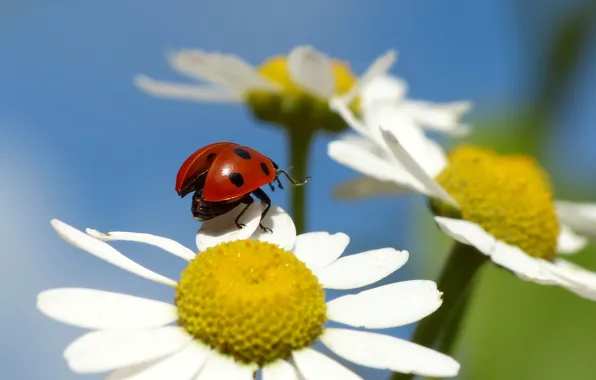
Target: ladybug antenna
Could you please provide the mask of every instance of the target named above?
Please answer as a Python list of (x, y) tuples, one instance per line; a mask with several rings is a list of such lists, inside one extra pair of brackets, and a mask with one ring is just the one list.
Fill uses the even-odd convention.
[(284, 174), (285, 176), (292, 185), (297, 186), (301, 186), (307, 183), (309, 179), (311, 179), (310, 175), (299, 181), (297, 180), (290, 174), (285, 170), (283, 169), (277, 169), (276, 173), (278, 177), (280, 174)]

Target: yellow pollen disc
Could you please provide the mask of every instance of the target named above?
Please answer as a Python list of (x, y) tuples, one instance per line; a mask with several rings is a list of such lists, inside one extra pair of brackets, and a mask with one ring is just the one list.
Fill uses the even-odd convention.
[(308, 268), (290, 252), (269, 243), (247, 240), (242, 240), (222, 244), (208, 249), (197, 256), (182, 273), (176, 292), (175, 303), (178, 309), (179, 325), (195, 338), (225, 355), (229, 355), (242, 362), (262, 365), (281, 359), (287, 359), (293, 351), (310, 346), (323, 333), (323, 325), (326, 320), (326, 307), (324, 291), (318, 280)]
[(458, 217), (478, 224), (497, 239), (520, 248), (531, 256), (552, 260), (555, 256), (559, 226), (548, 176), (532, 158), (518, 155), (500, 156), (489, 150), (468, 146), (461, 146), (449, 153), (449, 165), (436, 177), (436, 181), (459, 203), (460, 209), (456, 211), (453, 207), (436, 200), (431, 200), (431, 205), (436, 213), (443, 216)]

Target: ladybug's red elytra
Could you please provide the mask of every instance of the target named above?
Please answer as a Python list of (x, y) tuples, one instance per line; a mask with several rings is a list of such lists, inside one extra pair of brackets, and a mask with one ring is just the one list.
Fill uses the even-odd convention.
[[(191, 210), (194, 218), (199, 221), (206, 221), (226, 213), (242, 203), (247, 205), (234, 220), (238, 228), (244, 227), (239, 220), (248, 207), (254, 202), (253, 195), (267, 206), (261, 216), (261, 222), (271, 208), (271, 201), (269, 197), (260, 187), (269, 184), (271, 190), (275, 191), (274, 181), (280, 189), (284, 189), (278, 175), (284, 174), (289, 181), (295, 186), (304, 185), (311, 177), (307, 177), (300, 181), (293, 178), (286, 170), (280, 169), (275, 162), (255, 149), (229, 142), (218, 142), (204, 146), (187, 158), (178, 171), (175, 189), (178, 194), (182, 198), (193, 192)], [(260, 224), (261, 229), (271, 232), (271, 229)]]

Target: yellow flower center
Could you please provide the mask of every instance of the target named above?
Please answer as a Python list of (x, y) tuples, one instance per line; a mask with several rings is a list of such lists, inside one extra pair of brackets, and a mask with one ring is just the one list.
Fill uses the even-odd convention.
[(438, 215), (462, 218), (480, 225), (495, 238), (520, 248), (531, 256), (552, 260), (555, 256), (559, 226), (548, 176), (532, 158), (518, 155), (501, 156), (489, 150), (468, 146), (455, 148), (449, 155), (449, 164), (435, 179), (460, 205), (460, 210), (435, 199), (431, 201), (431, 206)]
[(324, 291), (318, 280), (308, 268), (290, 252), (269, 243), (247, 240), (242, 240), (222, 244), (208, 249), (197, 256), (182, 273), (176, 292), (175, 303), (178, 309), (179, 325), (195, 338), (225, 355), (229, 355), (242, 362), (262, 365), (281, 359), (287, 359), (293, 351), (310, 346), (323, 333), (323, 325), (326, 320), (326, 307)]
[[(303, 88), (291, 79), (288, 65), (287, 56), (272, 57), (266, 61), (258, 68), (258, 72), (264, 77), (281, 86), (282, 90), (278, 92), (274, 92), (267, 90), (250, 90), (244, 96), (253, 113), (258, 119), (284, 127), (297, 128), (307, 128), (324, 130), (330, 132), (341, 132), (347, 128), (345, 121), (336, 113), (329, 109), (328, 100)], [(351, 72), (348, 63), (336, 60), (331, 60), (331, 65), (334, 76), (335, 84), (334, 95), (346, 94), (356, 83), (357, 77)], [(359, 114), (359, 100), (355, 99), (351, 105), (353, 112)]]

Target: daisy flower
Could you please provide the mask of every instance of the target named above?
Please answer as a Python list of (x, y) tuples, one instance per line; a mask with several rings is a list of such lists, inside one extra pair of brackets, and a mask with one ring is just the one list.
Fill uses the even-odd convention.
[[(383, 183), (391, 182), (393, 189), (400, 192), (419, 192), (429, 197), (429, 205), (441, 230), (459, 242), (474, 247), (498, 265), (507, 269), (523, 279), (546, 285), (559, 285), (583, 297), (596, 300), (596, 274), (571, 263), (559, 256), (580, 251), (587, 244), (587, 235), (596, 236), (596, 205), (555, 202), (547, 174), (532, 158), (519, 155), (499, 155), (489, 150), (471, 146), (459, 146), (446, 155), (437, 143), (419, 136), (403, 136), (397, 124), (378, 127), (379, 143), (363, 146), (358, 153), (369, 158), (358, 166), (348, 165)], [(344, 105), (341, 111), (351, 123), (356, 121)]]
[[(328, 100), (337, 95), (348, 95), (352, 98), (351, 106), (357, 113), (358, 105), (351, 90), (356, 87), (358, 80), (347, 63), (330, 58), (310, 46), (298, 46), (286, 56), (279, 56), (268, 59), (256, 68), (236, 55), (206, 52), (199, 50), (183, 50), (169, 55), (168, 60), (172, 69), (203, 84), (189, 84), (165, 82), (156, 80), (144, 75), (137, 76), (134, 82), (139, 89), (152, 95), (166, 98), (204, 102), (233, 103), (246, 103), (258, 119), (280, 125), (297, 124), (336, 132), (345, 129), (345, 123), (336, 113), (329, 110)], [(361, 78), (366, 80), (386, 71), (395, 59), (395, 52), (391, 51), (376, 61)]]
[[(258, 228), (261, 207), (255, 204), (247, 211), (244, 229), (237, 229), (232, 221), (241, 208), (204, 224), (197, 234), (198, 254), (170, 239), (141, 233), (119, 232), (102, 233), (88, 228), (85, 233), (57, 220), (51, 222), (58, 234), (69, 243), (136, 275), (176, 288), (173, 304), (128, 295), (98, 290), (75, 288), (51, 289), (38, 294), (37, 306), (45, 315), (65, 323), (94, 330), (83, 335), (66, 348), (64, 356), (70, 368), (77, 373), (111, 372), (107, 378), (111, 380), (202, 380), (206, 379), (251, 380), (259, 370), (264, 380), (361, 379), (357, 374), (312, 347), (318, 341), (337, 355), (359, 365), (433, 377), (456, 376), (460, 366), (454, 359), (430, 349), (388, 335), (355, 329), (381, 329), (413, 323), (434, 312), (441, 304), (441, 295), (434, 282), (421, 280), (393, 283), (326, 301), (324, 289), (354, 289), (371, 284), (389, 275), (405, 264), (408, 258), (408, 252), (385, 248), (339, 258), (350, 241), (343, 233), (314, 232), (297, 236), (292, 219), (280, 208), (273, 208), (266, 221), (274, 233), (264, 233)], [(178, 281), (162, 276), (132, 261), (107, 243), (118, 240), (135, 241), (159, 247), (189, 262)], [(329, 320), (352, 328), (327, 326)]]
[[(424, 131), (429, 130), (456, 136), (466, 135), (469, 131), (469, 127), (461, 123), (460, 119), (471, 107), (471, 103), (465, 101), (442, 104), (406, 99), (407, 85), (402, 79), (387, 75), (377, 75), (360, 82), (360, 88), (344, 96), (333, 97), (329, 106), (339, 113), (358, 134), (344, 136), (330, 143), (327, 149), (330, 158), (370, 176), (357, 178), (339, 186), (335, 191), (337, 196), (348, 198), (396, 193), (399, 189), (391, 178), (397, 173), (381, 166), (390, 160), (391, 152), (384, 146), (380, 128), (371, 126), (385, 125), (408, 142), (405, 147), (416, 147), (408, 151), (414, 155), (425, 156), (430, 155), (435, 156), (440, 155), (441, 148), (425, 136)], [(353, 99), (359, 93), (361, 117), (357, 116), (348, 106)], [(402, 171), (398, 175), (407, 175)]]

